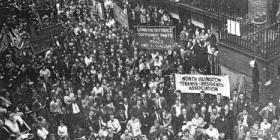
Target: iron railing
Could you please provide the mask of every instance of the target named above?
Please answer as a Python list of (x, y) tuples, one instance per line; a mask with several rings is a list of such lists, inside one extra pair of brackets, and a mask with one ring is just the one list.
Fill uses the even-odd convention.
[(278, 25), (274, 23), (270, 24), (268, 20), (267, 20), (262, 23), (257, 23), (252, 21), (248, 16), (248, 0), (244, 0), (238, 1), (232, 0), (225, 2), (225, 0), (180, 0), (179, 4), (180, 3), (187, 5), (189, 7), (193, 7), (194, 10), (198, 8), (202, 11), (206, 11), (210, 14), (215, 16), (218, 22), (219, 26), (219, 40), (220, 42), (231, 46), (238, 50), (244, 51), (255, 56), (265, 59), (267, 59), (279, 54), (280, 54), (280, 33), (278, 27)]
[[(220, 32), (219, 36), (220, 40), (220, 42), (225, 43), (240, 50), (245, 51), (249, 53), (262, 58), (265, 59), (272, 57), (280, 53), (280, 34), (277, 28), (277, 24), (273, 24), (266, 26), (257, 26), (256, 24), (246, 21), (242, 20), (238, 21), (237, 19), (231, 19), (227, 17), (223, 17), (221, 20), (221, 25), (219, 30)], [(240, 32), (240, 33), (236, 34), (228, 30), (234, 28)], [(229, 24), (231, 20), (235, 24)], [(237, 23), (238, 25), (238, 30), (237, 27)]]

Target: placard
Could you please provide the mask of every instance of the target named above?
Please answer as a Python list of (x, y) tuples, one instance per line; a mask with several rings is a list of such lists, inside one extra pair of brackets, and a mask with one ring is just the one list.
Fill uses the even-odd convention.
[(123, 10), (114, 3), (113, 6), (113, 11), (115, 20), (118, 22), (124, 27), (128, 29), (129, 29), (128, 16), (126, 12), (123, 11), (125, 10)]
[(137, 33), (137, 40), (141, 48), (146, 49), (162, 49), (171, 50), (175, 47), (173, 47), (174, 43), (174, 31), (175, 27), (173, 26), (135, 26)]
[(225, 76), (205, 75), (199, 75), (179, 74), (175, 74), (175, 84), (176, 90), (181, 90), (182, 93), (199, 93), (202, 91), (209, 94), (217, 95), (217, 93), (221, 93), (223, 95), (221, 96), (230, 97), (230, 89), (229, 76)]

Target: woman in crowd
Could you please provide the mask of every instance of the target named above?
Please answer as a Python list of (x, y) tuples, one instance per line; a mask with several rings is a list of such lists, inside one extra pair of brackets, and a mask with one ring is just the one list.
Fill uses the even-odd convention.
[(60, 121), (60, 124), (57, 129), (58, 139), (61, 140), (68, 140), (69, 136), (68, 138), (68, 130), (67, 125), (66, 127), (62, 121)]

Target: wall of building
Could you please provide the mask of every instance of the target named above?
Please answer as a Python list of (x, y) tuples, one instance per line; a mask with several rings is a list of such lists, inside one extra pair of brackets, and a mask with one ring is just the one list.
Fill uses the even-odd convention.
[(268, 11), (270, 0), (249, 0), (248, 3), (248, 11), (249, 17), (251, 17), (258, 13), (267, 13)]
[[(245, 76), (245, 83), (244, 87), (247, 95), (249, 97), (251, 96), (251, 92), (253, 87), (252, 80), (252, 69), (249, 64), (250, 61), (254, 59), (254, 57), (244, 53), (239, 50), (235, 50), (227, 46), (220, 44), (219, 45), (219, 63), (223, 66), (234, 71), (239, 74), (244, 74)], [(264, 95), (266, 95), (264, 92), (264, 88), (263, 84), (267, 81), (266, 78), (266, 63), (259, 60), (257, 60), (257, 62), (259, 70), (259, 75), (261, 80), (260, 82), (260, 86), (261, 84), (259, 91), (261, 100), (262, 99), (268, 98)]]

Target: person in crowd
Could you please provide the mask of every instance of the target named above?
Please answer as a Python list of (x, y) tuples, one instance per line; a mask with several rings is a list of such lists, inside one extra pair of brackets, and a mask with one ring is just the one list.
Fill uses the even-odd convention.
[(139, 139), (139, 136), (140, 138), (142, 134), (141, 129), (141, 122), (140, 120), (136, 118), (132, 115), (130, 120), (128, 122), (126, 127), (129, 133), (130, 132), (132, 134), (133, 138), (138, 139)]
[(131, 133), (129, 133), (129, 130), (125, 130), (124, 134), (121, 135), (120, 140), (133, 140), (133, 137)]
[(217, 129), (213, 126), (214, 125), (210, 123), (209, 126), (208, 130), (207, 128), (205, 132), (207, 136), (211, 139), (213, 139), (218, 140), (219, 138), (219, 134), (218, 129)]
[(164, 131), (164, 127), (161, 125), (160, 124), (158, 121), (155, 121), (153, 126), (151, 127), (149, 132), (150, 136), (150, 139), (156, 139), (160, 138), (161, 133)]
[(115, 140), (116, 139), (118, 139), (120, 135), (121, 127), (119, 120), (115, 118), (113, 114), (111, 116), (110, 114), (110, 119), (107, 123), (107, 126), (109, 130), (109, 137), (110, 137)]
[(269, 102), (267, 106), (262, 109), (259, 113), (259, 114), (263, 119), (267, 119), (268, 122), (272, 122), (272, 120), (276, 118), (276, 114), (275, 110), (276, 112), (276, 107), (274, 106), (272, 102)]
[(155, 98), (153, 100), (153, 105), (155, 110), (157, 110), (161, 109), (166, 108), (167, 105), (166, 100), (165, 98), (160, 96), (159, 93), (155, 93)]
[(243, 109), (249, 107), (249, 103), (247, 98), (245, 98), (244, 94), (240, 93), (239, 96), (239, 101), (237, 103), (237, 111), (238, 113), (243, 111)]
[(39, 139), (40, 140), (47, 140), (49, 133), (49, 131), (45, 128), (39, 125), (38, 124), (37, 131), (37, 135)]
[(57, 129), (58, 139), (61, 140), (68, 140), (69, 136), (68, 134), (68, 130), (67, 125), (66, 127), (62, 121), (60, 121), (60, 124), (58, 128)]
[[(0, 54), (0, 86), (1, 90), (0, 117), (3, 123), (3, 127), (0, 122), (1, 139), (7, 139), (1, 133), (3, 128), (12, 128), (9, 135), (16, 136), (21, 132), (22, 126), (7, 116), (2, 119), (12, 106), (20, 107), (23, 112), (22, 118), (28, 119), (27, 123), (31, 126), (44, 126), (30, 132), (44, 139), (56, 134), (62, 139), (72, 139), (78, 138), (89, 139), (129, 139), (145, 135), (151, 139), (175, 139), (175, 136), (181, 139), (192, 139), (205, 136), (203, 132), (208, 130), (210, 138), (216, 133), (215, 128), (219, 131), (219, 136), (231, 139), (230, 133), (237, 130), (234, 126), (240, 118), (241, 126), (250, 129), (257, 115), (261, 116), (260, 120), (264, 120), (262, 128), (266, 128), (267, 134), (280, 137), (275, 125), (272, 120), (279, 119), (278, 104), (274, 111), (270, 104), (263, 109), (252, 109), (244, 94), (233, 91), (233, 97), (228, 101), (223, 99), (222, 94), (217, 94), (216, 100), (204, 92), (198, 93), (199, 97), (185, 94), (175, 88), (175, 84), (170, 74), (174, 73), (191, 74), (199, 72), (201, 74), (220, 74), (211, 69), (212, 55), (217, 54), (217, 39), (212, 30), (195, 26), (189, 18), (185, 24), (181, 21), (182, 27), (176, 36), (180, 39), (174, 42), (175, 49), (151, 51), (140, 49), (141, 43), (136, 41), (135, 31), (133, 28), (127, 29), (119, 24), (114, 16), (112, 2), (108, 0), (100, 4), (105, 7), (104, 13), (95, 15), (89, 5), (78, 1), (57, 1), (44, 2), (23, 0), (15, 2), (3, 2), (4, 5), (17, 11), (7, 13), (5, 24), (11, 34), (20, 33), (24, 38), (32, 40), (38, 38), (46, 33), (53, 32), (52, 26), (62, 25), (62, 31), (56, 27), (51, 42), (40, 44), (47, 50), (34, 53), (30, 45), (26, 44), (21, 50), (16, 49), (17, 45), (10, 46)], [(129, 22), (128, 26), (133, 27), (134, 25), (177, 26), (169, 11), (150, 1), (129, 1), (125, 0), (116, 2), (118, 6), (128, 13)], [(264, 117), (271, 125), (269, 130)], [(22, 109), (21, 104), (30, 109)], [(193, 2), (200, 5), (201, 1)], [(65, 124), (59, 124), (61, 119)], [(1, 94), (2, 88), (6, 93)], [(44, 125), (49, 122), (48, 128)], [(235, 134), (247, 134), (239, 132)], [(249, 110), (244, 112), (244, 108)]]

